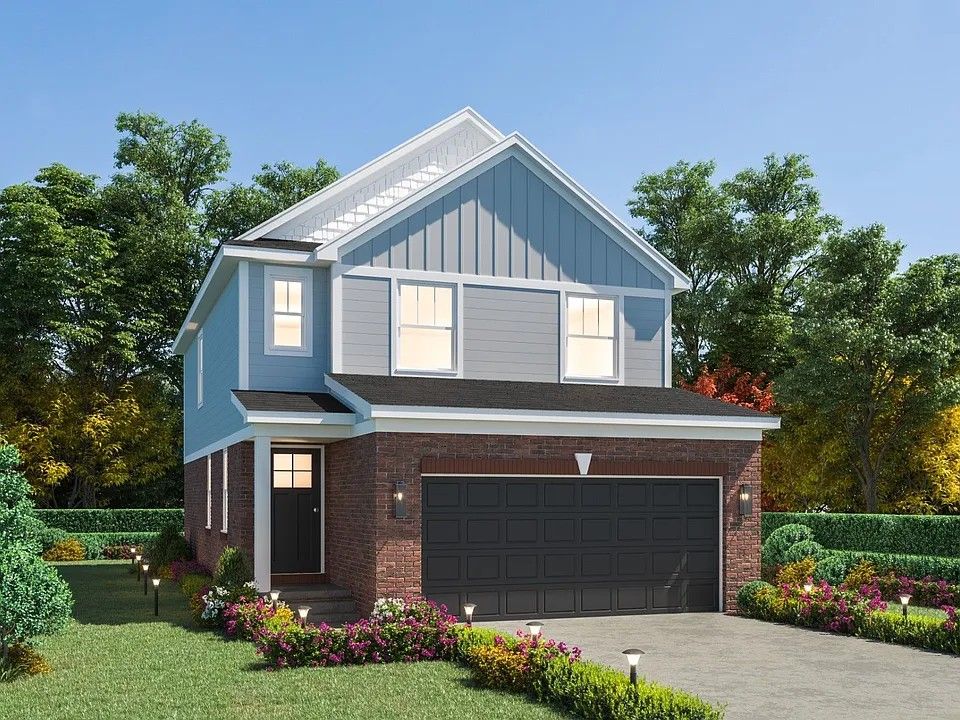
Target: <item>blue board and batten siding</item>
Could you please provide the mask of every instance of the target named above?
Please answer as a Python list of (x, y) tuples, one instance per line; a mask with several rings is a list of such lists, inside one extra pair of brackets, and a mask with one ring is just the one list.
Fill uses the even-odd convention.
[(509, 157), (346, 254), (342, 261), (348, 265), (369, 266), (579, 283), (664, 290), (664, 282), (613, 240), (594, 223), (515, 157)]
[(330, 275), (329, 268), (315, 268), (311, 270), (313, 281), (312, 294), (313, 298), (312, 321), (313, 352), (311, 357), (303, 356), (269, 355), (265, 353), (264, 294), (264, 265), (260, 263), (250, 263), (249, 276), (249, 388), (260, 390), (321, 391), (325, 389), (324, 376), (330, 370)]
[(238, 387), (239, 373), (239, 274), (235, 271), (201, 326), (204, 346), (204, 382), (202, 407), (197, 408), (198, 339), (194, 338), (184, 356), (184, 454), (189, 455), (238, 431), (243, 427), (242, 417), (232, 402), (231, 390)]

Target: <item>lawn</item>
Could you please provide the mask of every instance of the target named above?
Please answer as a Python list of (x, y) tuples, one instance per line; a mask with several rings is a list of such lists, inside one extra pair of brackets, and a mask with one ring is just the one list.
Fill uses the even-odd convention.
[[(908, 614), (910, 617), (921, 616), (933, 617), (944, 621), (948, 616), (942, 609), (919, 606), (912, 605), (908, 607)], [(898, 617), (902, 617), (902, 609), (899, 603), (893, 602), (889, 602), (886, 612)]]
[(353, 667), (264, 671), (250, 643), (224, 640), (219, 634), (192, 628), (184, 599), (172, 582), (161, 583), (160, 618), (153, 617), (153, 590), (146, 596), (122, 562), (101, 561), (65, 564), (58, 567), (76, 594), (75, 619), (64, 635), (46, 639), (39, 648), (54, 668), (54, 673), (0, 686), (0, 717), (24, 720), (154, 718), (161, 719), (267, 717), (276, 720), (310, 717), (361, 718), (559, 718), (565, 716), (518, 696), (474, 688), (468, 670), (452, 663), (440, 662)]

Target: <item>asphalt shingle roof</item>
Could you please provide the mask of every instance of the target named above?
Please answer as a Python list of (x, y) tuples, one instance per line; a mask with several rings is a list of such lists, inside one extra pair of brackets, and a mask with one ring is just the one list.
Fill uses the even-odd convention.
[(232, 390), (234, 394), (242, 405), (249, 411), (273, 412), (306, 412), (329, 413), (352, 413), (352, 410), (328, 393), (242, 390)]

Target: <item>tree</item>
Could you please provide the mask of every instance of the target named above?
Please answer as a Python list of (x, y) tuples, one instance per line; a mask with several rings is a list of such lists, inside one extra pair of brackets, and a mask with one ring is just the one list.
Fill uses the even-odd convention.
[(627, 202), (631, 215), (644, 221), (643, 236), (691, 279), (691, 290), (674, 297), (672, 310), (674, 331), (674, 368), (682, 378), (692, 379), (705, 360), (718, 319), (723, 286), (722, 259), (731, 238), (733, 218), (729, 200), (710, 182), (716, 166), (714, 162), (679, 162), (661, 173), (642, 176), (634, 187), (635, 198)]
[(735, 212), (734, 230), (724, 247), (722, 268), (728, 282), (726, 302), (720, 314), (722, 321), (716, 335), (716, 356), (731, 356), (733, 364), (753, 372), (767, 371), (776, 375), (788, 365), (793, 316), (798, 298), (798, 283), (808, 272), (824, 239), (840, 229), (839, 220), (822, 212), (819, 193), (808, 181), (815, 176), (804, 155), (788, 154), (781, 158), (768, 154), (760, 170), (751, 168), (741, 171), (720, 186)]
[(29, 484), (17, 470), (19, 455), (12, 446), (0, 446), (0, 645), (3, 661), (7, 661), (10, 645), (28, 641), (35, 636), (58, 632), (67, 624), (72, 607), (72, 597), (69, 587), (54, 568), (43, 561), (39, 555), (41, 548), (38, 537), (39, 521), (35, 516)]
[(876, 225), (829, 238), (814, 265), (812, 277), (803, 286), (803, 308), (797, 319), (797, 364), (778, 381), (782, 399), (813, 411), (836, 432), (850, 470), (859, 480), (863, 510), (875, 513), (881, 500), (877, 486), (898, 446), (914, 437), (943, 410), (960, 401), (960, 254), (918, 260), (900, 275), (896, 271), (903, 246), (887, 239), (883, 227)]
[(338, 170), (319, 158), (313, 166), (299, 167), (287, 162), (262, 165), (261, 172), (254, 176), (252, 185), (232, 184), (228, 189), (214, 191), (208, 205), (208, 227), (212, 236), (224, 241), (239, 235), (330, 184), (339, 178)]
[(774, 406), (773, 385), (763, 373), (755, 376), (732, 365), (729, 357), (725, 357), (715, 370), (710, 370), (706, 365), (702, 366), (700, 374), (691, 384), (681, 380), (680, 387), (705, 396), (762, 412), (770, 412)]

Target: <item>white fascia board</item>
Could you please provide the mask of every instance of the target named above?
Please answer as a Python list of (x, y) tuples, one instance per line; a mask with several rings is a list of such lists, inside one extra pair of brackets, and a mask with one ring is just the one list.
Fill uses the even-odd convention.
[[(653, 262), (662, 281), (675, 292), (689, 289), (691, 280), (663, 255), (598, 201), (520, 134), (514, 133), (486, 149), (458, 168), (442, 176), (331, 242), (317, 248), (315, 255), (318, 261), (339, 262), (344, 255), (373, 237), (381, 226), (414, 213), (431, 202), (434, 195), (455, 184), (469, 181), (512, 153), (520, 159), (519, 151), (526, 155), (534, 167), (530, 168), (542, 180), (562, 195), (568, 194), (578, 200), (587, 211), (612, 231), (611, 236), (640, 263)], [(537, 164), (544, 170), (537, 173)]]
[(325, 385), (333, 396), (348, 406), (354, 409), (355, 413), (362, 419), (366, 419), (371, 417), (372, 406), (365, 400), (338, 382), (328, 375), (325, 375)]
[(191, 334), (197, 330), (199, 326), (195, 318), (207, 295), (208, 290), (213, 283), (221, 278), (220, 271), (224, 264), (224, 256), (222, 247), (218, 251), (193, 301), (172, 345), (172, 352), (177, 355), (183, 355), (186, 351), (186, 340), (188, 333)]
[(352, 426), (356, 421), (356, 416), (352, 413), (293, 412), (287, 411), (248, 411), (245, 418), (246, 422), (253, 424), (304, 424), (315, 425), (319, 424), (328, 425), (343, 425)]
[(468, 106), (402, 143), (352, 172), (345, 175), (329, 185), (238, 236), (237, 240), (257, 239), (271, 232), (300, 214), (306, 212), (355, 185), (376, 174), (400, 158), (403, 154), (414, 146), (419, 145), (441, 136), (452, 128), (466, 120), (470, 121), (494, 143), (500, 142), (504, 137), (502, 133), (472, 108)]
[(374, 421), (382, 418), (510, 423), (515, 422), (532, 422), (548, 424), (565, 423), (611, 426), (659, 426), (771, 430), (780, 428), (780, 418), (774, 416), (753, 418), (749, 417), (694, 415), (615, 413), (592, 413), (522, 410), (476, 409), (409, 406), (382, 406), (372, 405), (370, 416)]
[(204, 458), (208, 455), (215, 453), (240, 442), (251, 439), (254, 435), (252, 427), (247, 426), (236, 432), (189, 454), (184, 453), (183, 463), (188, 464), (198, 459)]
[(240, 258), (265, 262), (300, 265), (314, 265), (314, 248), (299, 250), (253, 247), (247, 246), (225, 245), (222, 248), (224, 256), (234, 258)]

